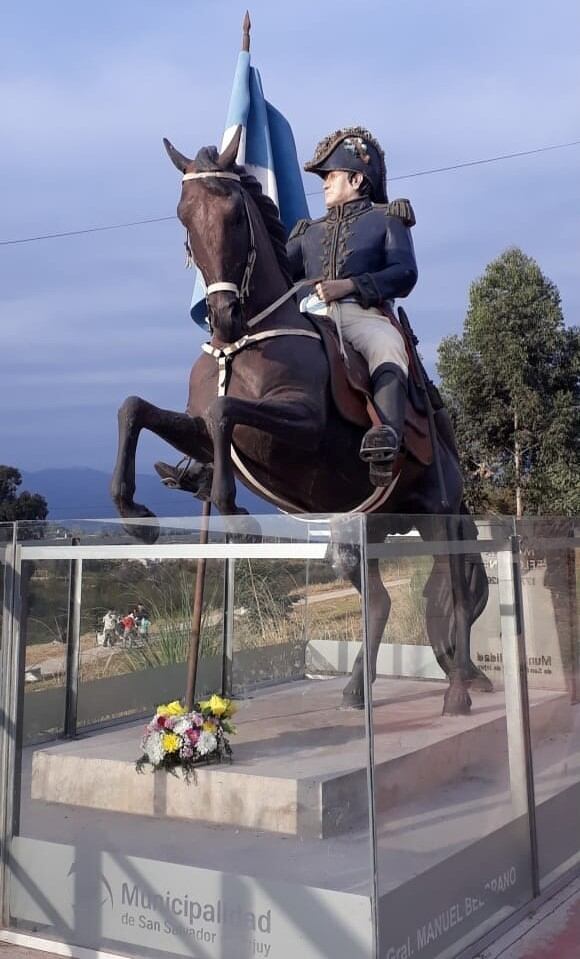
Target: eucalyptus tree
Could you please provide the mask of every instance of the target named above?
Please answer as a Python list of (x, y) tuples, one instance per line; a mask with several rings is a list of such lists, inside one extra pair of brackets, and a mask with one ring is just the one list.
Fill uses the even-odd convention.
[(510, 248), (487, 266), (483, 275), (472, 283), (463, 334), (448, 337), (440, 344), (438, 365), (442, 391), (452, 414), (465, 473), (469, 505), (478, 512), (495, 511), (577, 514), (580, 509), (580, 327), (566, 327), (557, 286), (543, 274), (537, 262), (517, 248)]

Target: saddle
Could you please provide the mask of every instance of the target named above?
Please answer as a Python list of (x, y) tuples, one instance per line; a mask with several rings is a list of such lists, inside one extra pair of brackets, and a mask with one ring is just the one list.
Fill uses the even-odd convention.
[[(329, 365), (332, 398), (339, 413), (346, 421), (365, 429), (381, 424), (372, 402), (371, 382), (367, 364), (361, 354), (345, 342), (346, 362), (342, 359), (338, 336), (334, 323), (328, 317), (309, 314), (308, 318), (321, 336)], [(424, 388), (420, 380), (414, 353), (404, 329), (390, 311), (387, 315), (403, 336), (409, 360), (408, 394), (403, 439), (404, 450), (425, 467), (433, 463), (433, 451), (427, 415)]]

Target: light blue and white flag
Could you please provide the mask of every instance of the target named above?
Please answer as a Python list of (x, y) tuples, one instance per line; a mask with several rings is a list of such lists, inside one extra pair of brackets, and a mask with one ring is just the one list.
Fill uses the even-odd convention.
[[(309, 213), (298, 161), (295, 143), (290, 125), (283, 115), (264, 99), (260, 75), (257, 69), (251, 66), (250, 53), (242, 50), (239, 55), (221, 148), (222, 152), (233, 136), (238, 126), (242, 124), (242, 133), (237, 161), (258, 179), (264, 191), (278, 206), (281, 219), (289, 233), (299, 219), (308, 217)], [(197, 271), (191, 307), (191, 316), (197, 324), (207, 329), (205, 293), (205, 287), (201, 273)]]

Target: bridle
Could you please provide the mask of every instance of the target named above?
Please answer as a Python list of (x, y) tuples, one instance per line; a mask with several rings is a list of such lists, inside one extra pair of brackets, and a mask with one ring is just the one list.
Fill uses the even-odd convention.
[[(246, 263), (240, 285), (227, 281), (217, 281), (208, 285), (206, 289), (206, 298), (217, 292), (233, 292), (242, 307), (249, 295), (249, 288), (257, 257), (254, 227), (241, 176), (232, 172), (209, 171), (197, 173), (187, 173), (183, 175), (182, 182), (196, 179), (213, 178), (233, 180), (240, 184), (242, 197), (247, 221), (250, 241)], [(246, 321), (246, 328), (252, 328), (267, 317), (295, 295), (302, 287), (316, 284), (321, 278), (310, 279), (306, 278), (297, 282), (267, 307), (252, 318)], [(189, 233), (186, 227), (186, 245), (188, 266), (193, 262)]]
[[(256, 251), (254, 227), (247, 200), (245, 191), (242, 187), (241, 193), (245, 211), (249, 234), (249, 244), (246, 262), (240, 285), (227, 281), (217, 281), (207, 285), (206, 296), (219, 292), (233, 292), (242, 306), (248, 297), (251, 280), (255, 266), (257, 255)], [(213, 172), (185, 173), (181, 182), (198, 179), (211, 178), (216, 178), (232, 180), (242, 184), (240, 175), (229, 172)], [(187, 245), (190, 256), (191, 250), (189, 235), (187, 230)]]

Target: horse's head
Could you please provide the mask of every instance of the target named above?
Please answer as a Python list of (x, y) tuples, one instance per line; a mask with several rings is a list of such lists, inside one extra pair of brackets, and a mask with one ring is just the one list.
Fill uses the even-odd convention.
[(255, 251), (251, 217), (235, 161), (243, 128), (239, 127), (225, 150), (220, 155), (214, 146), (201, 149), (193, 161), (181, 154), (166, 138), (164, 144), (171, 160), (183, 175), (182, 192), (176, 213), (187, 231), (191, 253), (203, 276), (207, 288), (209, 321), (213, 332), (224, 342), (233, 342), (241, 336), (243, 323), (241, 305), (247, 294), (255, 257)]

